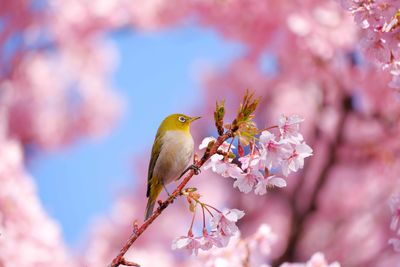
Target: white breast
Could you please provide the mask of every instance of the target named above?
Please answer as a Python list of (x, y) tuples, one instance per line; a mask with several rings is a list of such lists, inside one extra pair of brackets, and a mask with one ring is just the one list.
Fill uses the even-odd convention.
[(193, 139), (190, 134), (180, 131), (167, 131), (163, 137), (161, 150), (154, 169), (154, 175), (163, 180), (166, 185), (179, 177), (179, 176), (192, 161), (193, 159), (194, 144)]

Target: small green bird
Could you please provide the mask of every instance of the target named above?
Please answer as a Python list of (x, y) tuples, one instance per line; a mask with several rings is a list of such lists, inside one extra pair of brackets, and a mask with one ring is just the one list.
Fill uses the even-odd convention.
[(194, 143), (190, 130), (190, 126), (192, 122), (200, 118), (201, 117), (191, 117), (181, 114), (172, 114), (165, 118), (158, 129), (152, 149), (148, 172), (148, 176), (147, 191), (146, 195), (148, 199), (145, 215), (146, 220), (152, 215), (156, 199), (162, 190), (163, 187), (173, 181), (179, 179), (181, 174), (189, 165), (193, 161)]

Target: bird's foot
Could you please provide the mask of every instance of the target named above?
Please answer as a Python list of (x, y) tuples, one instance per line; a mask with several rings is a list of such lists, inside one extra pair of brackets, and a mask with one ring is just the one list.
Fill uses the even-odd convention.
[(200, 167), (196, 166), (198, 165), (192, 164), (193, 165), (189, 166), (189, 170), (190, 169), (194, 170), (195, 175), (197, 175), (201, 173), (201, 171)]
[(162, 183), (164, 189), (168, 196), (169, 198), (170, 196), (170, 194), (167, 189), (164, 183)]

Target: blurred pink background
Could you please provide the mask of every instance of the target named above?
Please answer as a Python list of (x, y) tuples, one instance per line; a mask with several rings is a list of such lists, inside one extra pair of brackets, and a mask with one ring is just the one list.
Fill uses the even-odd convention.
[[(288, 187), (274, 190), (263, 197), (242, 193), (232, 187), (232, 180), (204, 171), (192, 181), (207, 201), (215, 206), (243, 209), (247, 215), (238, 223), (243, 238), (250, 236), (265, 222), (277, 237), (267, 257), (250, 266), (277, 266), (284, 262), (306, 262), (315, 252), (322, 252), (329, 262), (337, 261), (343, 266), (400, 266), (400, 256), (387, 241), (397, 236), (389, 224), (400, 208), (389, 209), (391, 197), (399, 193), (399, 104), (397, 91), (399, 54), (398, 2), (394, 1), (240, 0), (203, 0), (193, 1), (171, 0), (98, 0), (47, 0), (2, 0), (0, 7), (0, 144), (0, 266), (106, 266), (129, 236), (135, 219), (142, 220), (145, 203), (145, 182), (150, 149), (158, 125), (167, 114), (180, 112), (203, 117), (192, 129), (196, 145), (206, 136), (216, 135), (212, 115), (216, 100), (226, 99), (228, 118), (232, 118), (246, 89), (254, 90), (262, 99), (256, 118), (259, 128), (275, 124), (280, 114), (299, 114), (305, 119), (301, 131), (315, 155), (307, 159), (303, 170), (288, 178)], [(170, 249), (172, 239), (186, 233), (191, 218), (183, 201), (178, 201), (161, 216), (134, 246), (127, 256), (143, 266), (242, 266), (230, 260), (231, 254), (200, 255), (196, 258)]]

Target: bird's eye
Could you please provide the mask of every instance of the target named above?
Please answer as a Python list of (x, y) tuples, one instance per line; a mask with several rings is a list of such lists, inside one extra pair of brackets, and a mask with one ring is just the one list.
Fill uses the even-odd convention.
[(181, 116), (177, 119), (181, 122), (183, 123), (187, 120), (182, 116)]

